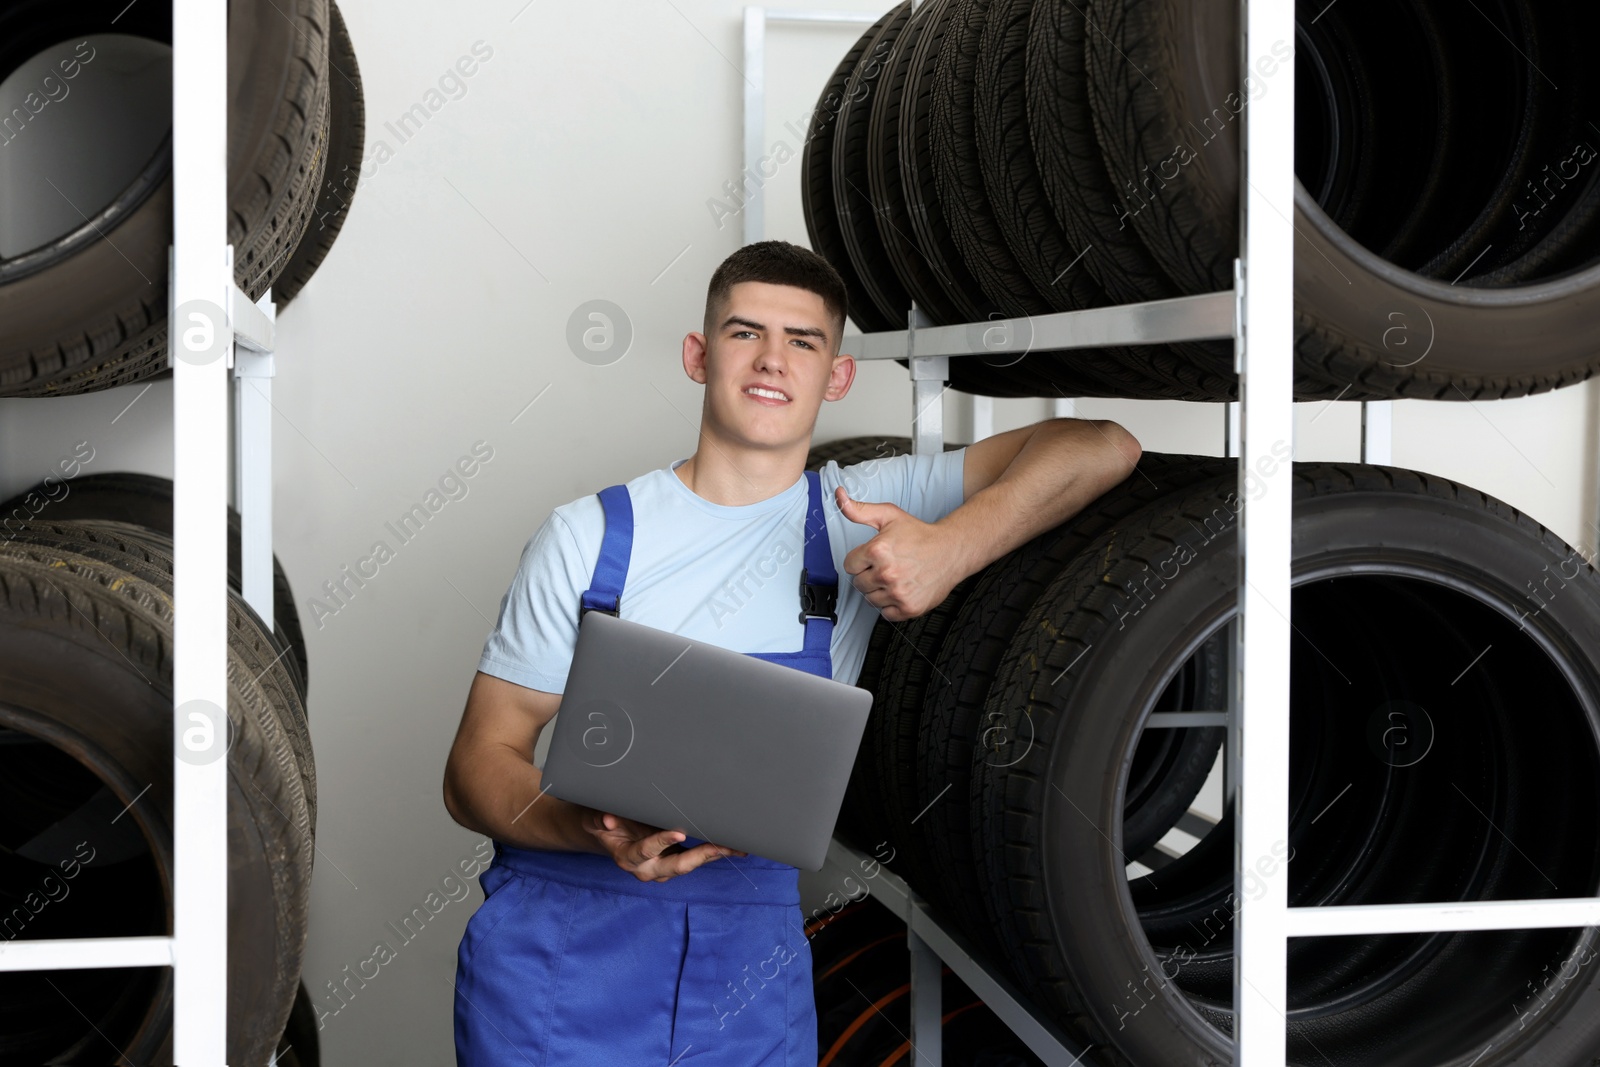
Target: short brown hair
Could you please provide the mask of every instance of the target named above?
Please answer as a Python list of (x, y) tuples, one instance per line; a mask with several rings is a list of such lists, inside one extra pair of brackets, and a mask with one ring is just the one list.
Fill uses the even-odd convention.
[(709, 283), (705, 312), (704, 331), (710, 337), (728, 301), (734, 284), (750, 281), (792, 286), (810, 291), (820, 296), (831, 320), (830, 325), (837, 345), (842, 334), (846, 310), (847, 293), (842, 277), (826, 259), (809, 249), (782, 240), (765, 240), (741, 247), (727, 257), (714, 272)]

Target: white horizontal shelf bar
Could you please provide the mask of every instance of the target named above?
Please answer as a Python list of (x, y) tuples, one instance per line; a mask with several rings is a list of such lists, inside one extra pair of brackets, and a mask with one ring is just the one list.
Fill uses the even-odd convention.
[(173, 964), (173, 939), (165, 936), (124, 937), (11, 940), (0, 946), (0, 972), (164, 966)]
[(768, 9), (765, 13), (765, 17), (768, 22), (820, 22), (872, 24), (880, 18), (882, 13), (843, 11), (812, 11), (777, 9)]
[[(1051, 314), (917, 328), (913, 338), (904, 330), (847, 334), (843, 339), (843, 348), (857, 359), (885, 359), (908, 358), (908, 346), (915, 340), (910, 355), (923, 356), (987, 354), (1004, 361), (1014, 360), (1016, 351), (1039, 352), (1082, 347), (1233, 338), (1236, 303), (1234, 289), (1212, 293)], [(1005, 353), (985, 347), (984, 338), (993, 331), (1007, 339)]]
[(1163, 728), (1210, 727), (1228, 726), (1228, 713), (1224, 711), (1200, 711), (1198, 712), (1152, 713), (1145, 722), (1145, 729)]
[(1178, 818), (1175, 828), (1198, 838), (1203, 838), (1219, 825), (1219, 820), (1202, 812), (1197, 812), (1192, 808)]
[[(826, 861), (865, 880), (877, 900), (907, 923), (909, 930), (922, 939), (1048, 1067), (1094, 1067), (1098, 1060), (1086, 1058), (1087, 1049), (1056, 1027), (1052, 1021), (1036, 1012), (1013, 986), (973, 957), (964, 942), (942, 928), (926, 909), (926, 905), (902, 879), (877, 860), (835, 838), (831, 840)], [(877, 873), (868, 878), (863, 872), (874, 867)]]
[(1473, 931), (1600, 926), (1600, 897), (1528, 900), (1295, 907), (1288, 909), (1288, 935), (1294, 937)]
[(256, 352), (271, 353), (274, 349), (274, 322), (272, 317), (255, 303), (234, 283), (230, 281), (230, 323), (235, 335), (236, 344)]

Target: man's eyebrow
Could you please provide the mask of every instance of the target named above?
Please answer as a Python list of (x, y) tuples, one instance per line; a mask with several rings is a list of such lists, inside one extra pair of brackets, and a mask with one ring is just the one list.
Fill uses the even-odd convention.
[[(824, 330), (814, 327), (805, 327), (785, 326), (784, 331), (787, 335), (797, 336), (814, 337), (826, 343), (827, 335)], [(721, 326), (724, 331), (731, 325), (741, 325), (756, 330), (763, 331), (767, 329), (764, 325), (738, 316), (730, 316)]]

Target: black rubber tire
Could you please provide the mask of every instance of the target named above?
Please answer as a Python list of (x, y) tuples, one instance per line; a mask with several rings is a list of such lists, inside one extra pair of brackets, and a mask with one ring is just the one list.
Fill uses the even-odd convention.
[(967, 267), (952, 236), (936, 189), (931, 152), (931, 106), (935, 71), (942, 43), (960, 0), (925, 0), (929, 21), (916, 40), (914, 55), (904, 83), (898, 155), (900, 183), (912, 224), (912, 236), (938, 279), (946, 283), (945, 297), (957, 310), (960, 322), (987, 321), (1001, 309), (989, 301)]
[(254, 300), (274, 285), (310, 224), (326, 167), (329, 113), (328, 53), (330, 24), (329, 0), (296, 0), (292, 7), (278, 0), (267, 3), (230, 0), (230, 70), (236, 53), (248, 69), (250, 93), (235, 97), (230, 125), (230, 241), (235, 244), (238, 285)]
[[(882, 791), (872, 774), (872, 753), (865, 735), (857, 751), (836, 822), (834, 835), (869, 855), (883, 856), (894, 846), (884, 813), (885, 807)], [(876, 705), (878, 693), (884, 691), (883, 663), (893, 636), (891, 629), (880, 620), (873, 628), (855, 685), (872, 693)]]
[[(871, 854), (881, 846), (888, 844), (888, 830), (883, 818), (884, 803), (869, 770), (872, 759), (870, 745), (864, 737), (851, 774), (834, 831), (840, 838)], [(820, 472), (831, 461), (842, 467), (911, 452), (911, 440), (907, 437), (866, 435), (813, 444), (807, 459), (807, 469)], [(880, 619), (874, 628), (855, 685), (877, 695), (884, 683), (881, 674), (882, 664), (892, 636), (889, 625)], [(946, 442), (945, 452), (968, 446)]]
[(850, 49), (828, 80), (815, 108), (801, 160), (801, 187), (803, 212), (812, 249), (829, 261), (845, 282), (848, 301), (847, 315), (860, 331), (869, 332), (903, 329), (906, 322), (889, 318), (876, 308), (852, 262), (840, 223), (833, 182), (833, 156), (836, 149), (840, 118), (851, 76), (866, 55), (876, 35), (898, 8), (886, 12)]
[[(94, 391), (153, 377), (166, 371), (167, 272), (172, 213), (170, 140), (158, 149), (140, 176), (106, 211), (62, 239), (0, 264), (0, 396), (42, 396)], [(228, 239), (235, 247), (235, 280), (252, 299), (260, 298), (278, 276), (309, 222), (325, 164), (328, 0), (229, 0), (230, 119), (228, 185)], [(0, 11), (0, 39), (15, 44), (0, 53), (10, 65), (50, 42), (109, 29), (170, 42), (170, 10), (156, 4), (122, 19), (113, 5), (62, 5), (26, 0)]]
[(1105, 305), (1106, 295), (1084, 262), (1094, 250), (1071, 241), (1057, 223), (1044, 197), (1027, 123), (1025, 96), (1026, 60), (1033, 0), (989, 0), (975, 52), (971, 102), (974, 157), (980, 169), (989, 208), (1001, 237), (1018, 266), (1053, 311), (1068, 311)]
[(1005, 960), (996, 930), (981, 899), (986, 890), (972, 853), (970, 787), (974, 754), (991, 734), (982, 728), (985, 704), (993, 677), (1021, 622), (1050, 581), (1093, 540), (1140, 509), (1186, 486), (1229, 470), (1233, 461), (1148, 452), (1142, 455), (1135, 471), (1067, 522), (1036, 537), (984, 568), (933, 660), (935, 677), (951, 679), (953, 684), (929, 687), (915, 752), (917, 801), (928, 810), (919, 822), (919, 834), (963, 934), (996, 961)]
[(919, 798), (915, 754), (929, 688), (952, 685), (952, 678), (938, 675), (933, 661), (951, 624), (978, 580), (971, 574), (958, 583), (948, 596), (930, 611), (897, 624), (881, 618), (874, 628), (888, 630), (874, 701), (853, 772), (870, 776), (858, 792), (881, 803), (883, 829), (897, 857), (887, 865), (932, 904), (942, 921), (955, 922), (965, 903), (945, 893), (946, 883), (939, 877), (917, 822), (926, 817), (930, 801)]
[[(1005, 312), (987, 296), (965, 263), (940, 203), (932, 156), (932, 109), (934, 85), (944, 37), (959, 9), (959, 0), (927, 0), (928, 21), (915, 41), (914, 55), (905, 73), (897, 155), (901, 190), (910, 219), (912, 238), (938, 279), (946, 283), (946, 299), (960, 314), (960, 321), (979, 324), (980, 331)], [(1120, 396), (1118, 389), (1108, 386), (1101, 376), (1082, 371), (1071, 358), (1061, 359), (1050, 353), (1031, 353), (1015, 363), (1016, 357), (999, 353), (950, 361), (951, 387), (968, 394), (1007, 397)]]
[[(1396, 468), (1326, 463), (1294, 466), (1294, 606), (1290, 841), (1247, 867), (1255, 878), (1288, 877), (1290, 905), (1591, 896), (1600, 884), (1600, 725), (1591, 695), (1600, 689), (1600, 577), (1575, 549), (1506, 504), (1445, 480)], [(1093, 543), (1040, 596), (1003, 660), (986, 706), (1013, 735), (1028, 721), (1034, 744), (1008, 767), (974, 762), (975, 839), (1001, 941), (1027, 992), (1059, 1019), (1101, 1045), (1107, 1065), (1231, 1062), (1231, 831), (1220, 826), (1157, 877), (1128, 882), (1120, 841), (1120, 791), (1143, 720), (1174, 668), (1237, 610), (1237, 477), (1229, 474), (1154, 504)], [(1594, 951), (1600, 929), (1293, 939), (1289, 949), (1289, 1065), (1441, 1067), (1478, 1057), (1484, 1067), (1579, 1067), (1600, 1051), (1600, 974), (1589, 973), (1540, 998), (1537, 1026), (1504, 1012), (1542, 962)], [(1400, 764), (1392, 747), (1373, 747), (1395, 698), (1451, 709), (1422, 756)], [(1488, 643), (1498, 661), (1476, 671), (1472, 690), (1450, 686)], [(1208, 953), (1178, 953), (1206, 919)], [(1355, 779), (1335, 818), (1319, 818)], [(1151, 944), (1152, 923), (1181, 937)], [(1202, 877), (1188, 860), (1204, 852), (1211, 868)]]
[[(1325, 17), (1296, 30), (1299, 53), (1315, 70), (1315, 77), (1328, 91), (1323, 99), (1309, 97), (1307, 111), (1322, 103), (1327, 125), (1321, 128), (1308, 122), (1310, 142), (1297, 161), (1297, 173), (1305, 174), (1308, 185), (1317, 186), (1319, 203), (1346, 232), (1383, 232), (1379, 239), (1386, 244), (1392, 240), (1401, 205), (1415, 182), (1413, 160), (1401, 155), (1383, 156), (1382, 123), (1379, 116), (1382, 89), (1396, 90), (1397, 86), (1381, 84), (1386, 72), (1374, 69), (1360, 50), (1358, 31), (1345, 16), (1346, 10), (1329, 11)], [(1386, 74), (1425, 106), (1434, 102), (1428, 86), (1415, 69), (1395, 70)], [(1324, 157), (1319, 168), (1308, 165), (1318, 152)], [(1362, 13), (1352, 7), (1358, 24)], [(1394, 5), (1403, 12), (1405, 3)]]
[[(1092, 245), (1075, 243), (1058, 223), (1046, 197), (1027, 120), (1026, 87), (1033, 0), (992, 0), (980, 39), (973, 101), (978, 157), (995, 222), (1018, 265), (1057, 312), (1104, 306), (1110, 300), (1084, 262), (1095, 253)], [(1236, 387), (1230, 358), (1211, 368), (1174, 357), (1164, 346), (1118, 346), (1067, 350), (1054, 363), (1097, 377), (1112, 395), (1137, 398), (1204, 400), (1228, 399)]]
[[(942, 782), (928, 776), (917, 755), (928, 726), (926, 709), (936, 702), (934, 694), (967, 685), (972, 671), (955, 662), (943, 669), (934, 658), (955, 643), (949, 635), (954, 622), (967, 614), (966, 605), (986, 570), (966, 578), (934, 609), (902, 623), (878, 622), (893, 633), (884, 643), (875, 699), (854, 772), (867, 778), (856, 785), (857, 796), (880, 806), (882, 830), (899, 857), (890, 865), (950, 923), (958, 924), (978, 908), (977, 902), (952, 891), (971, 879), (937, 864), (932, 855), (957, 835), (950, 829), (916, 825), (951, 799), (958, 799), (964, 816), (968, 775), (951, 775)], [(1161, 732), (1150, 737), (1139, 765), (1144, 771), (1142, 788), (1130, 795), (1126, 817), (1130, 851), (1139, 856), (1168, 830), (1187, 809), (1207, 777), (1222, 739), (1220, 730)], [(1148, 499), (1156, 478), (1171, 486), (1226, 465), (1226, 461), (1156, 455), (1127, 480), (1110, 502), (1098, 501), (1089, 509), (1093, 517), (1079, 524), (1068, 523), (1034, 540), (1039, 549), (1086, 543), (1130, 499)], [(1206, 707), (1220, 707), (1222, 674), (1212, 662), (1203, 699)], [(960, 756), (962, 772), (970, 760), (970, 748)], [(968, 933), (976, 943), (983, 943), (983, 935)]]
[[(1017, 189), (992, 180), (987, 157), (995, 146), (982, 144), (988, 114), (979, 110), (978, 87), (985, 27), (993, 24), (989, 0), (962, 0), (944, 35), (934, 75), (930, 150), (938, 196), (957, 247), (986, 297), (1006, 316), (1023, 316), (1092, 305), (1096, 299), (1080, 287), (1064, 300), (1056, 299), (1043, 267), (1030, 274), (1009, 242), (1000, 216), (1017, 198)], [(1121, 357), (1097, 348), (1058, 353), (1035, 352), (1029, 362), (1032, 374), (1044, 378), (1046, 387), (1035, 390), (1033, 396), (1150, 396), (1210, 399), (1210, 395), (1153, 380), (1140, 368), (1146, 361), (1140, 356)], [(1015, 125), (1025, 142), (1027, 133), (1020, 122)], [(973, 373), (998, 373), (977, 366)], [(1072, 257), (1066, 256), (1056, 266), (1067, 266)], [(1001, 368), (1008, 373), (1022, 368)], [(979, 386), (977, 392), (993, 391)]]
[[(78, 755), (41, 739), (0, 728), (0, 836), (6, 848), (0, 855), (0, 918), (7, 941), (49, 938), (160, 935), (166, 932), (167, 899), (161, 868), (140, 825), (130, 818), (109, 822), (125, 804)], [(53, 988), (27, 972), (0, 972), (0, 1061), (8, 1064), (57, 1063), (146, 1063), (159, 1048), (160, 1036), (148, 1023), (170, 987), (163, 984), (164, 968), (64, 970), (50, 972)], [(136, 1058), (121, 1059), (100, 1034), (110, 1034)], [(141, 782), (128, 789), (129, 795), (144, 787)]]
[(1058, 221), (1077, 247), (1093, 246), (1083, 264), (1113, 300), (1124, 303), (1175, 296), (1179, 292), (1145, 248), (1136, 231), (1126, 226), (1096, 136), (1087, 91), (1085, 14), (1082, 5), (1041, 3), (1034, 5), (1025, 60), (1028, 128), (1043, 189)]
[[(831, 262), (846, 284), (849, 317), (864, 332), (905, 329), (905, 315), (885, 316), (869, 293), (847, 243), (835, 196), (833, 159), (848, 97), (860, 97), (870, 120), (871, 86), (883, 73), (891, 52), (887, 43), (877, 55), (868, 53), (899, 7), (888, 12), (858, 40), (832, 75), (816, 105), (802, 158), (802, 205), (812, 248)], [(936, 200), (926, 132), (937, 53), (932, 51), (950, 18), (945, 6), (956, 0), (938, 0), (941, 9), (929, 13), (937, 20), (930, 32), (917, 40), (924, 57), (912, 61), (904, 91), (911, 104), (901, 131), (902, 192), (906, 197), (917, 244), (939, 276), (951, 279), (949, 300), (974, 321), (983, 322), (1001, 314), (997, 305), (983, 297), (956, 250)], [(1118, 395), (1116, 391), (1040, 355), (1018, 363), (1011, 355), (992, 360), (986, 356), (953, 360), (949, 370), (951, 388), (973, 395), (1009, 397)], [(893, 271), (879, 237), (872, 246), (882, 253), (880, 270)], [(850, 79), (859, 66), (864, 70), (852, 89)], [(908, 360), (896, 359), (899, 366), (908, 367)], [(852, 241), (861, 242), (852, 229)]]
[[(1125, 860), (1155, 862), (1149, 853), (1189, 810), (1217, 764), (1226, 734), (1223, 726), (1180, 730), (1145, 731), (1134, 752), (1123, 809), (1123, 851)], [(1161, 712), (1226, 710), (1226, 635), (1217, 634), (1200, 647), (1169, 686), (1156, 707)]]
[[(1460, 226), (1449, 220), (1457, 197), (1470, 195), (1463, 187), (1474, 168), (1475, 139), (1456, 129), (1455, 116), (1473, 110), (1465, 95), (1477, 78), (1449, 38), (1451, 27), (1447, 12), (1432, 0), (1413, 0), (1395, 7), (1396, 19), (1413, 19), (1422, 47), (1411, 49), (1414, 73), (1407, 109), (1413, 134), (1411, 152), (1402, 147), (1395, 164), (1381, 168), (1388, 183), (1387, 196), (1404, 220), (1387, 226), (1388, 237), (1377, 249), (1382, 257), (1405, 268), (1420, 265), (1441, 242), (1438, 233), (1458, 233)], [(1373, 240), (1352, 229), (1354, 217), (1335, 194), (1333, 174), (1361, 169), (1362, 161), (1354, 159), (1332, 167), (1330, 161), (1312, 160), (1306, 169), (1327, 171), (1331, 178), (1320, 185), (1312, 178), (1307, 189), (1318, 203), (1324, 204), (1335, 223), (1373, 247)], [(1301, 39), (1303, 58), (1317, 68), (1313, 79), (1332, 81), (1342, 78), (1337, 57), (1325, 57), (1313, 23)], [(1343, 118), (1332, 102), (1337, 94), (1323, 89), (1323, 122), (1329, 125)], [(1317, 139), (1330, 151), (1347, 154), (1343, 137), (1323, 135)], [(1395, 160), (1393, 143), (1385, 146), (1389, 154), (1369, 149), (1367, 158)]]
[[(1532, 40), (1522, 45), (1544, 71), (1560, 68), (1563, 87), (1558, 93), (1544, 78), (1529, 74), (1529, 121), (1538, 123), (1544, 136), (1507, 212), (1496, 219), (1497, 229), (1483, 233), (1493, 244), (1487, 251), (1473, 246), (1470, 251), (1477, 259), (1470, 263), (1463, 283), (1482, 288), (1499, 288), (1557, 275), (1595, 261), (1600, 249), (1597, 217), (1600, 213), (1600, 182), (1591, 166), (1577, 193), (1568, 192), (1560, 173), (1580, 143), (1595, 150), (1594, 107), (1600, 96), (1600, 72), (1596, 72), (1587, 43), (1600, 28), (1593, 11), (1578, 5), (1535, 4), (1531, 10), (1532, 32), (1524, 31)], [(1550, 210), (1532, 210), (1525, 197), (1530, 181), (1545, 195), (1553, 192), (1547, 181), (1554, 174), (1555, 182)]]
[[(75, 524), (140, 543), (151, 560), (161, 567), (170, 580), (175, 555), (173, 539), (169, 535), (149, 526), (103, 519), (73, 520)], [(276, 625), (268, 636), (273, 652), (274, 672), (281, 670), (294, 692), (293, 704), (298, 710), (298, 719), (303, 724), (306, 719), (306, 675), (304, 671), (303, 645), (291, 643), (288, 627), (275, 619)], [(266, 628), (258, 613), (244, 600), (236, 566), (230, 559), (229, 588), (230, 612), (236, 608), (251, 621), (251, 625), (265, 633)], [(278, 610), (280, 598), (288, 599), (286, 578), (281, 589), (275, 589), (274, 611)], [(292, 609), (286, 619), (298, 636), (298, 621)], [(236, 531), (230, 529), (232, 544), (237, 543)], [(307, 736), (304, 751), (309, 756), (309, 740)]]
[[(128, 808), (165, 877), (164, 931), (170, 932), (172, 701), (172, 603), (153, 585), (89, 557), (9, 542), (0, 546), (0, 685), (7, 697), (0, 707), (0, 726), (44, 739), (88, 765)], [(292, 749), (250, 667), (230, 648), (228, 668), (229, 770), (229, 827), (228, 1062), (259, 1063), (268, 1060), (291, 1009), (305, 944), (312, 855), (310, 822)], [(161, 969), (143, 1018), (133, 1032), (102, 1036), (134, 1063), (171, 1063), (170, 969)], [(111, 1052), (99, 1044), (85, 1056), (102, 1063)], [(53, 1049), (40, 1048), (32, 1063), (53, 1060)]]
[(274, 1062), (275, 1067), (320, 1067), (320, 1047), (315, 1009), (303, 981), (298, 987), (285, 1030), (279, 1041)]
[[(1339, 228), (1297, 180), (1294, 197), (1297, 398), (1305, 399), (1409, 397), (1475, 399), (1528, 395), (1585, 380), (1599, 366), (1592, 325), (1600, 319), (1600, 249), (1589, 248), (1566, 273), (1497, 290), (1450, 282), (1480, 247), (1457, 243), (1414, 272), (1388, 263)], [(1238, 123), (1226, 120), (1198, 152), (1188, 147), (1187, 121), (1213, 107), (1226, 116), (1235, 110), (1223, 88), (1238, 81), (1237, 8), (1220, 0), (1096, 0), (1088, 14), (1102, 32), (1088, 34), (1089, 89), (1099, 138), (1112, 179), (1146, 246), (1184, 293), (1230, 288), (1237, 245)], [(1535, 72), (1518, 70), (1517, 118), (1506, 169), (1493, 174), (1496, 185), (1453, 238), (1467, 232), (1481, 238), (1511, 218), (1515, 186), (1548, 136), (1544, 123), (1563, 114), (1533, 108), (1547, 90)], [(1592, 39), (1594, 13), (1583, 8), (1585, 20), (1566, 27), (1568, 40)], [(1181, 180), (1169, 180), (1163, 169), (1181, 155), (1174, 145), (1183, 145), (1192, 158), (1181, 162)], [(1149, 197), (1124, 187), (1122, 182), (1154, 172)], [(1524, 0), (1507, 0), (1512, 11), (1530, 11)]]
[[(843, 468), (855, 464), (893, 456), (911, 454), (911, 439), (907, 437), (866, 435), (813, 444), (807, 458), (806, 469), (820, 472), (830, 460)], [(967, 447), (963, 444), (946, 442), (943, 451), (951, 451)]]
[(1045, 314), (1053, 310), (1048, 300), (1038, 292), (1010, 252), (996, 221), (975, 151), (976, 137), (973, 103), (979, 46), (990, 0), (958, 0), (958, 10), (953, 14), (941, 44), (932, 90), (931, 154), (938, 197), (954, 239), (970, 272), (978, 281), (985, 295), (1007, 316)]
[(866, 292), (882, 319), (896, 324), (893, 328), (905, 329), (912, 297), (901, 283), (879, 232), (877, 216), (884, 208), (874, 200), (870, 186), (869, 136), (874, 114), (891, 101), (890, 73), (899, 62), (899, 35), (910, 19), (911, 2), (903, 0), (875, 33), (850, 78), (838, 116), (832, 159), (833, 193), (839, 226), (850, 261)]
[[(172, 533), (172, 480), (156, 476), (122, 471), (78, 476), (63, 483), (67, 493), (56, 500), (56, 492), (44, 481), (0, 504), (0, 529), (9, 521), (28, 522), (40, 517), (49, 521), (100, 520), (128, 523), (148, 528), (170, 540)], [(304, 706), (309, 678), (303, 631), (288, 578), (275, 554), (274, 559), (274, 636), (281, 648), (288, 647)], [(229, 545), (228, 550), (229, 584), (236, 591), (241, 590), (241, 519), (231, 505), (228, 510)]]
[[(8, 529), (7, 541), (84, 556), (108, 565), (150, 584), (170, 599), (172, 595), (173, 556), (171, 539), (142, 526), (99, 520), (36, 522)], [(292, 746), (312, 827), (316, 822), (316, 778), (312, 748), (297, 676), (281, 644), (268, 635), (259, 617), (235, 590), (230, 590), (228, 606), (230, 649), (241, 656), (266, 695), (278, 720), (278, 727)]]
[[(1029, 23), (1023, 73), (1027, 132), (1041, 193), (1072, 247), (1090, 249), (1082, 264), (1099, 283), (1109, 302), (1129, 303), (1174, 297), (1180, 293), (1146, 250), (1136, 231), (1126, 224), (1096, 136), (1087, 92), (1085, 21), (1083, 5), (1034, 2)], [(1152, 379), (1178, 389), (1170, 395), (1187, 399), (1237, 400), (1231, 341), (1205, 341), (1166, 345), (1132, 346), (1118, 350), (1118, 357)]]
[[(1122, 388), (1104, 383), (1075, 360), (1076, 354), (1029, 351), (1020, 356), (997, 351), (990, 354), (975, 354), (951, 359), (948, 364), (949, 384), (954, 390), (973, 395), (999, 397), (1112, 397), (1124, 395)], [(978, 323), (972, 328), (975, 336), (992, 327), (986, 323)], [(905, 360), (895, 360), (906, 366)]]
[[(1539, 167), (1568, 146), (1583, 124), (1574, 122), (1573, 106), (1583, 107), (1570, 90), (1562, 94), (1534, 69), (1527, 70), (1516, 100), (1522, 113), (1514, 131), (1514, 145), (1509, 159), (1497, 171), (1498, 181), (1474, 217), (1449, 244), (1416, 270), (1425, 277), (1451, 279), (1465, 274), (1469, 285), (1478, 282), (1481, 274), (1520, 258), (1559, 220), (1556, 212), (1541, 213), (1514, 229), (1507, 224), (1516, 220), (1516, 202), (1524, 196), (1524, 187), (1539, 175)], [(1550, 54), (1552, 41), (1532, 0), (1504, 0), (1495, 6), (1510, 24), (1500, 31), (1534, 68), (1550, 69), (1554, 57)], [(1560, 64), (1563, 75), (1578, 73), (1570, 64)]]
[[(961, 283), (977, 287), (963, 267), (959, 276), (943, 267), (944, 259), (919, 242), (912, 216), (912, 203), (899, 155), (905, 140), (903, 126), (914, 117), (915, 98), (907, 93), (912, 71), (932, 67), (947, 19), (941, 20), (942, 12), (930, 3), (918, 8), (896, 35), (885, 90), (870, 111), (866, 165), (878, 231), (885, 257), (904, 289), (936, 324), (970, 321), (965, 312), (971, 301), (956, 301), (949, 295)], [(950, 372), (954, 388), (979, 395), (1019, 395), (1128, 396), (1128, 385), (1103, 373), (1104, 358), (1099, 349), (1073, 352), (1074, 360), (1053, 360), (1041, 354), (1017, 363), (1009, 353), (953, 361)], [(975, 318), (985, 321), (995, 312), (989, 303)], [(934, 39), (926, 49), (921, 38), (930, 30)], [(927, 198), (919, 202), (926, 213)]]
[(946, 295), (955, 280), (939, 273), (943, 267), (917, 244), (908, 201), (902, 188), (900, 162), (901, 129), (911, 105), (904, 92), (913, 63), (921, 54), (920, 39), (936, 15), (932, 4), (926, 2), (908, 17), (895, 42), (880, 98), (870, 111), (867, 135), (867, 176), (880, 240), (889, 263), (903, 288), (936, 325), (966, 321), (961, 309)]
[[(919, 166), (904, 186), (908, 190), (926, 185), (931, 170), (933, 191), (921, 190), (915, 195), (926, 205), (939, 205), (945, 226), (937, 229), (936, 240), (948, 240), (978, 283), (984, 316), (968, 326), (975, 340), (986, 335), (991, 319), (1047, 313), (1055, 309), (1028, 277), (1007, 244), (996, 217), (997, 203), (1015, 195), (1008, 188), (1001, 197), (987, 180), (981, 149), (976, 145), (975, 82), (988, 0), (953, 0), (958, 5), (945, 14), (938, 54), (920, 77), (929, 87), (927, 150), (930, 166)], [(1125, 359), (1105, 350), (1033, 351), (1031, 339), (1007, 335), (984, 356), (953, 360), (950, 371), (952, 387), (975, 395), (1065, 397), (1174, 396), (1174, 390), (1161, 388), (1137, 369), (1146, 358), (1130, 351)], [(1210, 398), (1202, 394), (1181, 393), (1186, 398)]]
[(365, 143), (364, 93), (355, 49), (342, 13), (334, 0), (329, 0), (331, 27), (328, 55), (328, 119), (327, 160), (313, 218), (272, 288), (272, 298), (279, 311), (292, 301), (326, 258), (341, 231), (358, 188)]
[[(929, 1), (909, 19), (894, 43), (896, 59), (889, 71), (887, 91), (872, 109), (868, 142), (868, 170), (879, 234), (888, 261), (905, 289), (935, 323), (986, 322), (1000, 313), (984, 296), (951, 243), (931, 180), (926, 131), (933, 70), (951, 8)], [(949, 371), (953, 388), (976, 395), (1015, 396), (1125, 396), (1125, 387), (1084, 364), (1097, 354), (1091, 351), (1070, 363), (1038, 355), (1023, 362), (1008, 352), (952, 361)], [(949, 247), (948, 255), (924, 235), (931, 229)], [(914, 159), (903, 162), (900, 154), (909, 149)], [(929, 225), (933, 215), (938, 213), (938, 226)]]

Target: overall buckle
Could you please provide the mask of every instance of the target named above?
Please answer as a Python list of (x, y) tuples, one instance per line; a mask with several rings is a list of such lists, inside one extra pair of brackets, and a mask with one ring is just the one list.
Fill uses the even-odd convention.
[(798, 620), (803, 624), (810, 618), (825, 618), (836, 624), (838, 620), (836, 615), (837, 599), (837, 581), (830, 583), (809, 583), (807, 571), (802, 567), (800, 597), (802, 605)]

